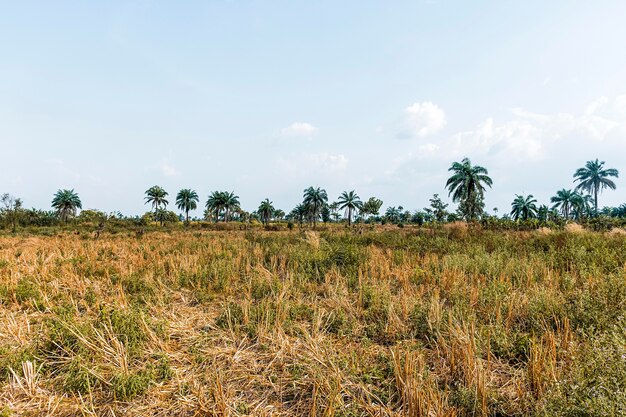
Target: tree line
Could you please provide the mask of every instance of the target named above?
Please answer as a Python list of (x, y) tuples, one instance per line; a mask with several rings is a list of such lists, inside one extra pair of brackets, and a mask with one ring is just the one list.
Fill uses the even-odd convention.
[[(287, 213), (274, 207), (273, 202), (268, 199), (263, 200), (255, 211), (247, 212), (241, 208), (239, 197), (232, 191), (212, 191), (204, 204), (205, 209), (201, 220), (214, 222), (249, 221), (257, 220), (267, 226), (271, 221), (287, 221), (291, 224), (317, 226), (318, 222), (334, 222), (345, 221), (349, 227), (355, 222), (408, 223), (452, 222), (461, 220), (474, 221), (497, 218), (497, 208), (491, 216), (485, 210), (485, 193), (494, 185), (486, 167), (472, 164), (468, 157), (459, 162), (454, 162), (448, 170), (451, 174), (445, 185), (448, 195), (457, 206), (456, 210), (450, 211), (437, 193), (429, 200), (430, 205), (424, 209), (411, 212), (400, 206), (388, 207), (384, 213), (379, 213), (384, 202), (374, 196), (363, 202), (354, 190), (342, 192), (336, 201), (329, 202), (327, 191), (319, 187), (308, 187), (303, 192), (302, 202)], [(521, 221), (537, 220), (542, 222), (590, 219), (602, 216), (626, 218), (626, 204), (616, 207), (606, 207), (599, 209), (599, 196), (604, 189), (616, 190), (616, 183), (610, 178), (619, 178), (618, 169), (604, 167), (605, 163), (595, 158), (574, 172), (573, 179), (574, 187), (558, 190), (548, 204), (540, 205), (533, 195), (516, 195), (511, 204), (511, 210), (499, 218), (504, 220)], [(1, 204), (0, 217), (4, 225), (15, 230), (18, 225), (48, 226), (60, 222), (67, 222), (76, 217), (83, 204), (79, 196), (73, 189), (60, 189), (55, 193), (51, 202), (52, 211), (23, 208), (22, 200), (6, 193), (0, 197)], [(196, 191), (188, 188), (182, 189), (176, 194), (175, 204), (181, 214), (167, 210), (169, 193), (156, 184), (145, 191), (145, 204), (150, 206), (150, 211), (140, 218), (126, 218), (119, 213), (108, 214), (108, 217), (148, 222), (155, 221), (161, 223), (183, 221), (187, 224), (196, 219), (190, 219), (189, 213), (197, 209), (201, 199)], [(81, 211), (80, 217), (106, 217), (103, 213), (92, 210)]]

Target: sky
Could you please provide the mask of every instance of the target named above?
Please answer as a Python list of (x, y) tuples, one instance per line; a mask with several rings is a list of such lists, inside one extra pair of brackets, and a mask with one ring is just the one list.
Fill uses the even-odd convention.
[[(253, 211), (265, 197), (287, 212), (301, 201), (304, 188), (320, 185), (334, 201), (342, 191), (355, 190), (364, 200), (374, 195), (384, 201), (384, 207), (401, 205), (410, 210), (422, 209), (435, 192), (449, 200), (445, 185), (450, 165), (464, 157), (488, 169), (494, 185), (486, 194), (486, 208), (507, 212), (516, 194), (532, 194), (543, 204), (560, 188), (572, 188), (573, 171), (595, 157), (626, 174), (626, 11), (625, 1), (458, 1), (432, 0), (356, 1), (252, 0), (158, 1), (0, 1), (0, 190), (22, 198), (25, 206), (49, 209), (53, 193), (60, 188), (75, 189), (84, 207), (133, 215), (145, 212), (144, 191), (156, 183), (170, 192), (170, 209), (180, 188), (197, 189), (202, 205), (213, 190), (235, 191), (244, 209)], [(617, 190), (602, 193), (600, 206), (626, 203), (626, 183), (620, 177)]]

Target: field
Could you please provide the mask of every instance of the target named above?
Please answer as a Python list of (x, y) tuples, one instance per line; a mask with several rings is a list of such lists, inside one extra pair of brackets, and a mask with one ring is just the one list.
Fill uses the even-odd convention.
[(472, 229), (460, 224), (438, 229), (400, 228), (368, 230), (359, 235), (342, 227), (320, 231), (150, 231), (139, 237), (130, 232), (104, 233), (97, 239), (87, 232), (0, 237), (0, 416), (506, 416), (626, 416), (626, 237), (622, 234), (575, 231), (502, 232)]

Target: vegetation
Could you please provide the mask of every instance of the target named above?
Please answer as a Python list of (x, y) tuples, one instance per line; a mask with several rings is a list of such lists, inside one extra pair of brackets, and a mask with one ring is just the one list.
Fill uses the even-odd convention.
[(146, 196), (145, 199), (145, 204), (151, 204), (152, 208), (154, 211), (154, 217), (155, 221), (161, 219), (161, 224), (163, 224), (163, 213), (159, 213), (159, 210), (164, 210), (169, 203), (166, 198), (168, 194), (162, 187), (155, 185), (145, 191)]
[(588, 161), (584, 167), (577, 170), (574, 175), (575, 181), (578, 181), (579, 183), (576, 189), (590, 193), (593, 195), (595, 212), (598, 213), (598, 194), (605, 188), (615, 190), (617, 185), (608, 177), (613, 177), (617, 178), (619, 175), (618, 170), (611, 168), (605, 169), (604, 166), (605, 162), (597, 159), (593, 161)]
[(177, 208), (185, 213), (185, 219), (186, 223), (189, 223), (189, 211), (197, 209), (197, 204), (199, 201), (199, 197), (195, 190), (187, 189), (181, 189), (177, 195), (176, 200)]
[(352, 216), (353, 212), (356, 212), (362, 208), (363, 204), (358, 196), (353, 189), (352, 191), (348, 192), (343, 192), (337, 201), (339, 209), (343, 209), (347, 211), (347, 216), (348, 226), (351, 226)]
[(492, 187), (492, 180), (488, 175), (488, 171), (484, 167), (478, 166), (473, 166), (468, 158), (464, 158), (461, 162), (455, 162), (448, 170), (454, 174), (448, 180), (446, 184), (453, 201), (459, 203), (459, 210), (463, 217), (468, 220), (475, 220), (483, 213), (484, 207), (484, 194), (486, 186)]
[[(586, 231), (517, 231), (489, 230), (489, 223), (394, 227), (366, 225), (361, 233), (336, 225), (318, 225), (318, 231), (235, 229), (236, 224), (192, 222), (188, 227), (171, 225), (148, 227), (141, 237), (126, 229), (107, 228), (96, 240), (75, 222), (74, 232), (65, 225), (0, 237), (0, 403), (6, 416), (209, 415), (262, 415), (559, 416), (623, 416), (626, 402), (626, 247), (624, 234)], [(200, 225), (228, 227), (228, 232), (205, 229)]]
[(62, 189), (64, 190), (58, 190), (55, 194), (52, 201), (52, 208), (56, 210), (57, 215), (64, 221), (66, 221), (71, 217), (75, 216), (78, 209), (82, 209), (82, 204), (80, 199), (78, 195), (73, 190)]

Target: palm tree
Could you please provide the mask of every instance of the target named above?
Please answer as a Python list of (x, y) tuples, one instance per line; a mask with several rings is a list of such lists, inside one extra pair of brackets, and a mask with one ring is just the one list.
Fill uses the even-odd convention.
[(468, 158), (464, 158), (461, 162), (454, 162), (448, 171), (453, 172), (453, 174), (447, 181), (446, 186), (454, 202), (460, 202), (459, 209), (468, 220), (476, 219), (482, 212), (484, 205), (483, 200), (484, 198), (485, 186), (492, 187), (492, 180), (488, 175), (488, 170), (481, 166), (473, 166)]
[(75, 216), (77, 209), (82, 209), (82, 204), (80, 199), (77, 193), (75, 193), (73, 189), (70, 190), (64, 189), (63, 190), (59, 190), (54, 194), (52, 202), (52, 206), (56, 211), (58, 216), (62, 219), (67, 222), (70, 216)]
[(578, 193), (572, 190), (563, 189), (558, 191), (557, 191), (556, 195), (551, 198), (551, 203), (553, 203), (553, 209), (559, 209), (566, 219), (569, 219), (570, 212), (573, 206), (576, 202), (579, 197)]
[(275, 211), (273, 204), (270, 200), (266, 198), (266, 199), (262, 201), (257, 211), (264, 225), (268, 225), (271, 218)]
[(292, 211), (290, 214), (291, 217), (297, 219), (299, 226), (299, 228), (301, 228), (305, 217), (307, 216), (308, 210), (306, 205), (304, 204), (298, 204)]
[(571, 206), (573, 216), (576, 220), (580, 220), (581, 218), (593, 216), (596, 212), (593, 208), (593, 197), (589, 194), (584, 195), (576, 192), (573, 201), (572, 208)]
[(524, 197), (520, 195), (516, 195), (516, 197), (512, 203), (512, 209), (510, 214), (514, 220), (527, 220), (531, 218), (536, 218), (538, 213), (538, 209), (536, 204), (537, 200), (531, 195)]
[[(157, 220), (158, 215), (158, 211), (161, 206), (166, 207), (169, 203), (166, 197), (168, 194), (161, 186), (156, 185), (151, 187), (145, 191), (146, 196), (145, 199), (146, 200), (145, 204), (151, 203), (152, 208), (155, 212), (155, 220)], [(163, 224), (163, 221), (160, 222)]]
[(385, 216), (390, 222), (395, 223), (399, 223), (401, 219), (402, 211), (402, 207), (400, 206), (397, 208), (393, 206), (389, 206), (385, 212)]
[(308, 215), (312, 218), (314, 229), (316, 226), (316, 224), (320, 214), (322, 207), (327, 203), (328, 199), (325, 189), (310, 187), (304, 190), (304, 204), (308, 209)]
[(178, 193), (176, 198), (176, 202), (178, 209), (185, 212), (186, 219), (186, 223), (189, 224), (189, 211), (197, 209), (197, 204), (199, 200), (198, 194), (194, 190), (188, 189), (181, 189)]
[(619, 174), (618, 170), (613, 168), (604, 168), (605, 162), (597, 159), (594, 161), (587, 161), (586, 166), (575, 171), (574, 178), (574, 182), (578, 181), (581, 182), (577, 185), (576, 190), (582, 190), (594, 195), (594, 207), (596, 214), (598, 211), (598, 194), (605, 188), (616, 189), (615, 183), (607, 177), (613, 177), (618, 178)]
[(213, 191), (209, 197), (205, 205), (208, 211), (212, 211), (214, 214), (214, 221), (217, 223), (219, 220), (219, 216), (224, 206), (225, 199), (224, 193), (219, 191)]
[(349, 192), (344, 191), (340, 196), (338, 200), (338, 209), (345, 209), (348, 214), (348, 225), (350, 228), (353, 210), (354, 211), (360, 210), (363, 204), (358, 195), (353, 190)]
[(230, 219), (230, 214), (237, 211), (240, 207), (239, 197), (234, 194), (234, 192), (223, 192), (223, 204), (225, 211), (225, 220), (227, 223)]

